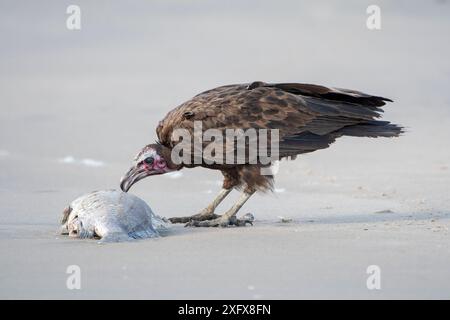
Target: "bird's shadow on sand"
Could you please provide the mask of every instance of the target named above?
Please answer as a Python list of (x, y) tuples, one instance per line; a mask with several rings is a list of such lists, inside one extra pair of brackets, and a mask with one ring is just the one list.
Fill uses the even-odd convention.
[[(425, 221), (450, 219), (450, 212), (422, 212), (400, 213), (391, 212), (356, 214), (348, 214), (320, 216), (311, 216), (295, 218), (287, 222), (283, 222), (279, 219), (265, 219), (260, 220), (256, 219), (254, 222), (254, 227), (272, 227), (276, 228), (283, 227), (307, 225), (326, 225), (361, 224), (392, 223), (410, 223), (425, 222)], [(160, 236), (167, 237), (182, 236), (194, 233), (213, 232), (220, 232), (221, 228), (206, 228), (186, 227), (182, 224), (174, 224)], [(230, 227), (230, 229), (241, 229), (252, 228), (248, 226), (244, 228), (240, 227)]]
[(417, 212), (405, 213), (385, 212), (375, 213), (353, 214), (336, 214), (324, 216), (311, 216), (291, 219), (293, 221), (283, 222), (280, 219), (276, 220), (256, 220), (255, 224), (274, 225), (307, 224), (353, 224), (376, 223), (412, 222), (436, 220), (450, 219), (450, 212), (433, 211), (435, 212)]

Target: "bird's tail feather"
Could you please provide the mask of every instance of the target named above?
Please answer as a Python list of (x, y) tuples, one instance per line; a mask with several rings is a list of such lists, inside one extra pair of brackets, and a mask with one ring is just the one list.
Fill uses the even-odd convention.
[(387, 121), (377, 121), (368, 121), (361, 124), (353, 125), (345, 127), (336, 132), (340, 135), (359, 137), (397, 137), (403, 133), (404, 131), (403, 127), (391, 123)]

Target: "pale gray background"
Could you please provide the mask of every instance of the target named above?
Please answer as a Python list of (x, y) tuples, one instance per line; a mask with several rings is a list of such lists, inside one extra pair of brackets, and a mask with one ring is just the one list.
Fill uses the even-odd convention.
[[(440, 1), (177, 1), (0, 1), (0, 298), (441, 298), (450, 296), (449, 246), (450, 118), (449, 2)], [(103, 246), (93, 242), (65, 239), (55, 235), (61, 209), (78, 195), (92, 190), (118, 187), (118, 181), (139, 148), (154, 141), (156, 124), (169, 110), (203, 90), (223, 84), (257, 81), (275, 82), (307, 82), (355, 89), (392, 98), (396, 103), (386, 106), (385, 118), (407, 126), (408, 132), (397, 140), (343, 138), (329, 149), (301, 157), (294, 162), (282, 162), (275, 195), (254, 196), (242, 212), (253, 212), (258, 220), (253, 228), (221, 230), (176, 229), (164, 239)], [(201, 169), (183, 171), (183, 177), (152, 177), (131, 190), (146, 200), (158, 214), (168, 216), (192, 214), (202, 208), (219, 188), (221, 174)], [(83, 273), (83, 290), (71, 292), (65, 288), (66, 266), (79, 264)], [(367, 291), (365, 268), (372, 263), (382, 267), (382, 291)], [(66, 7), (70, 4), (82, 7), (82, 31), (66, 30)], [(382, 30), (373, 32), (366, 28), (367, 5), (378, 4), (382, 10)], [(103, 167), (91, 167), (80, 164), (61, 163), (60, 159), (68, 156), (105, 162)], [(280, 225), (278, 215), (294, 218), (292, 224)], [(392, 213), (375, 213), (389, 209)]]

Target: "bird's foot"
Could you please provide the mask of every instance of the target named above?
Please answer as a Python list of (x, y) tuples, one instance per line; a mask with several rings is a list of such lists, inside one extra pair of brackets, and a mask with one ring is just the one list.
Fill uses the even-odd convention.
[(172, 223), (187, 223), (191, 221), (200, 221), (211, 220), (221, 217), (218, 215), (214, 214), (214, 212), (207, 209), (206, 209), (195, 215), (183, 217), (174, 217), (167, 219)]
[(240, 226), (244, 226), (248, 223), (253, 226), (254, 217), (251, 213), (247, 213), (239, 219), (234, 215), (230, 217), (223, 215), (211, 220), (200, 221), (198, 220), (191, 220), (184, 226), (186, 227), (190, 226), (199, 227), (217, 227)]

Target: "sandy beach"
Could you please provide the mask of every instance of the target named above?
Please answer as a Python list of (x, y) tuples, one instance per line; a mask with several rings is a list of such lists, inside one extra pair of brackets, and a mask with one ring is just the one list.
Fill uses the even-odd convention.
[[(378, 1), (382, 11), (382, 30), (367, 30), (365, 22), (368, 3), (357, 1), (299, 3), (287, 0), (283, 5), (268, 1), (187, 2), (183, 1), (79, 2), (82, 13), (82, 30), (70, 31), (65, 25), (67, 3), (18, 1), (0, 4), (0, 111), (0, 299), (82, 299), (86, 298), (165, 299), (397, 299), (441, 299), (450, 297), (450, 151), (448, 139), (450, 135), (450, 46), (445, 40), (450, 32), (449, 3), (445, 1)], [(57, 234), (63, 208), (75, 198), (93, 190), (119, 188), (119, 181), (139, 148), (156, 140), (156, 124), (169, 110), (201, 91), (223, 84), (249, 82), (256, 80), (271, 82), (303, 82), (355, 89), (392, 98), (395, 102), (386, 106), (385, 119), (406, 126), (406, 133), (398, 139), (342, 138), (328, 149), (281, 162), (274, 194), (253, 196), (239, 214), (250, 212), (256, 217), (255, 225), (242, 228), (186, 228), (176, 224), (162, 238), (123, 243), (99, 244), (93, 240), (74, 240)], [(130, 190), (146, 201), (157, 214), (167, 217), (194, 214), (208, 204), (221, 187), (221, 173), (202, 169), (186, 169), (178, 173), (148, 178)], [(81, 271), (81, 290), (67, 289), (67, 266), (78, 265)], [(368, 267), (375, 264), (381, 271), (381, 289), (369, 290), (366, 284)], [(239, 194), (235, 191), (217, 210), (225, 211)]]

